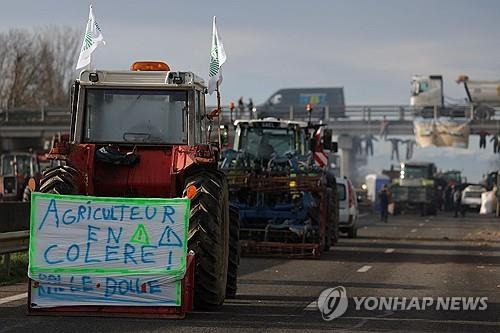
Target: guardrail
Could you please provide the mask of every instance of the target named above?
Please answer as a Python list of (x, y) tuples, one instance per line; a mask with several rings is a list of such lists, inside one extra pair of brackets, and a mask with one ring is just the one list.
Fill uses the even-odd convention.
[(16, 252), (26, 251), (28, 249), (29, 239), (29, 230), (25, 230), (23, 231), (18, 231), (12, 232), (0, 233), (0, 254), (8, 254)]
[[(315, 108), (310, 116), (315, 120), (332, 121), (370, 121), (377, 120), (400, 121), (409, 121), (419, 117), (429, 118), (438, 117), (445, 117), (461, 119), (476, 119), (472, 105), (450, 105), (443, 108), (425, 108), (407, 105), (350, 105), (342, 107), (342, 113), (336, 112), (332, 112), (328, 106)], [(291, 106), (276, 108), (267, 111), (270, 115), (284, 119), (304, 120), (307, 121), (309, 116), (305, 108), (299, 108)], [(258, 105), (252, 113), (246, 108), (243, 112), (235, 108), (232, 113), (228, 106), (223, 106), (223, 115), (224, 119), (230, 119), (232, 114), (232, 119), (249, 119), (258, 117), (261, 113), (261, 109)], [(500, 119), (500, 107), (490, 107), (491, 112), (489, 120)], [(210, 111), (213, 107), (208, 108)], [(488, 121), (486, 118), (482, 120)]]
[[(340, 135), (345, 134), (354, 134), (361, 135), (378, 133), (384, 121), (390, 123), (388, 134), (393, 135), (413, 135), (413, 127), (412, 120), (421, 118), (446, 117), (454, 119), (471, 119), (471, 134), (476, 134), (483, 130), (493, 133), (500, 131), (500, 107), (491, 107), (489, 117), (477, 119), (471, 105), (450, 105), (443, 108), (424, 108), (407, 105), (349, 105), (342, 108), (342, 112), (332, 112), (328, 106), (315, 108), (310, 116), (304, 108), (296, 107), (286, 107), (276, 108), (268, 112), (270, 116), (285, 119), (320, 122), (326, 123)], [(54, 133), (69, 131), (70, 121), (70, 115), (67, 109), (48, 108), (39, 110), (18, 109), (14, 110), (0, 110), (0, 138), (43, 137), (47, 139)], [(267, 116), (262, 111), (260, 106), (255, 107), (253, 112), (246, 108), (242, 110), (235, 108), (232, 112), (227, 105), (222, 105), (221, 123), (229, 123), (236, 119), (254, 119), (261, 116)], [(211, 110), (213, 106), (208, 106), (206, 110)]]
[(20, 252), (28, 250), (29, 242), (29, 230), (20, 231), (0, 233), (0, 255), (4, 255), (4, 265), (6, 268), (8, 276), (10, 273), (10, 253)]

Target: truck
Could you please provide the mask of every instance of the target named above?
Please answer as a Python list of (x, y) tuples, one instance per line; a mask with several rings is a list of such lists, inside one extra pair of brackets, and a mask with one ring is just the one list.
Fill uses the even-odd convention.
[[(194, 307), (206, 309), (218, 309), (227, 297), (234, 296), (239, 258), (238, 247), (238, 218), (230, 211), (226, 175), (217, 168), (220, 154), (218, 136), (210, 133), (214, 128), (214, 121), (220, 113), (220, 107), (208, 112), (205, 106), (206, 86), (202, 78), (189, 71), (173, 71), (165, 62), (135, 62), (128, 71), (102, 70), (83, 70), (72, 86), (70, 134), (68, 138), (61, 137), (50, 151), (49, 157), (62, 162), (58, 165), (45, 171), (33, 191), (63, 195), (78, 195), (104, 197), (137, 197), (164, 198), (187, 197), (191, 199), (189, 220), (188, 253), (195, 253), (193, 289), (179, 291), (184, 295), (194, 295)], [(163, 310), (129, 307), (128, 312), (161, 314)], [(124, 307), (106, 306), (105, 313), (122, 312)]]
[(231, 203), (238, 208), (240, 227), (240, 242), (242, 254), (261, 255), (276, 255), (294, 257), (319, 257), (322, 251), (327, 251), (338, 239), (339, 217), (335, 173), (327, 171), (327, 164), (318, 165), (321, 160), (315, 162), (315, 154), (322, 154), (325, 161), (327, 155), (322, 149), (335, 149), (332, 145), (331, 132), (327, 130), (320, 131), (320, 127), (298, 121), (265, 118), (257, 120), (236, 120), (233, 148), (227, 151), (222, 166), (228, 178)]
[(487, 120), (492, 118), (495, 113), (495, 108), (500, 106), (500, 81), (470, 80), (467, 75), (460, 75), (455, 82), (464, 84), (467, 100), (465, 104), (457, 105), (446, 104), (444, 98), (444, 92), (443, 79), (442, 75), (413, 75), (411, 82), (411, 91), (410, 104), (417, 109), (416, 114), (426, 118), (430, 118), (435, 116), (458, 117), (462, 117)]
[(412, 209), (416, 209), (420, 211), (421, 215), (436, 214), (440, 206), (439, 201), (441, 197), (437, 185), (435, 178), (437, 171), (435, 164), (428, 162), (403, 162), (401, 165), (399, 178), (393, 179), (392, 183), (389, 187), (394, 205), (394, 213), (397, 214)]
[(323, 118), (328, 111), (329, 117), (336, 118), (345, 117), (345, 101), (343, 87), (322, 87), (320, 88), (286, 88), (280, 89), (274, 93), (267, 99), (265, 103), (256, 107), (257, 118), (273, 117), (283, 119), (290, 119), (291, 115), (295, 119), (304, 119), (308, 117), (306, 108), (309, 104), (318, 114), (321, 109)]

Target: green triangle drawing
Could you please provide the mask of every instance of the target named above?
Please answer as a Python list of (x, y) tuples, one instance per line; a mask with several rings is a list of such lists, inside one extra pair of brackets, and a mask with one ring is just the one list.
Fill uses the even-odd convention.
[(131, 243), (146, 245), (150, 245), (150, 241), (148, 233), (144, 225), (142, 224), (138, 224), (138, 225), (132, 236), (130, 240), (130, 244)]

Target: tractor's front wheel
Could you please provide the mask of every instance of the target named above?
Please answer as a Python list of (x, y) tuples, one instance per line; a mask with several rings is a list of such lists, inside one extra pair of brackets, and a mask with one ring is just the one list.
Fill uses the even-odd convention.
[(73, 194), (77, 193), (77, 183), (76, 179), (78, 172), (77, 170), (69, 166), (58, 166), (47, 170), (42, 173), (42, 177), (40, 181), (39, 192), (46, 193), (51, 193), (58, 194), (62, 195)]
[(226, 295), (226, 286), (228, 274), (229, 234), (229, 211), (227, 185), (225, 177), (221, 172), (204, 172), (194, 174), (186, 178), (185, 189), (193, 185), (197, 188), (195, 197), (191, 201), (191, 208), (189, 224), (188, 249), (194, 251), (196, 260), (194, 301), (197, 308), (209, 309), (215, 309), (222, 305)]

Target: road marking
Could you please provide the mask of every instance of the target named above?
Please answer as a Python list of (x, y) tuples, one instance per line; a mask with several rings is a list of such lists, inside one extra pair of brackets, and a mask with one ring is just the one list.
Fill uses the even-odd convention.
[(420, 228), (421, 227), (424, 226), (424, 223), (419, 223)]
[(366, 265), (362, 267), (357, 270), (357, 272), (361, 272), (362, 273), (366, 272), (372, 268), (372, 266), (371, 266)]
[(386, 253), (393, 253), (395, 250), (396, 249), (390, 248), (387, 249), (383, 252)]
[(411, 232), (414, 233), (418, 230), (416, 229), (412, 229)]
[(16, 295), (3, 298), (0, 299), (0, 305), (3, 304), (19, 300), (26, 298), (27, 298), (28, 294), (27, 292), (25, 293)]
[(314, 311), (318, 309), (317, 305), (317, 301), (315, 301), (317, 300), (313, 301), (304, 308), (305, 311)]

